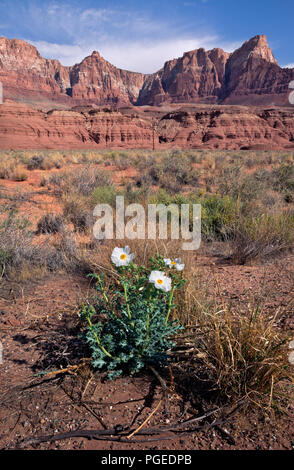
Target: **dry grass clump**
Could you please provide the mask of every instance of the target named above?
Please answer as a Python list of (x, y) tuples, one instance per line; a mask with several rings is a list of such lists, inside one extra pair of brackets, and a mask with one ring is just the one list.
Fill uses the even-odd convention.
[(0, 178), (3, 179), (9, 179), (11, 176), (15, 167), (15, 163), (8, 155), (4, 154), (5, 155), (0, 155)]
[(63, 210), (63, 216), (68, 222), (73, 224), (75, 230), (79, 232), (86, 232), (94, 223), (93, 214), (92, 216), (91, 206), (87, 198), (80, 196), (77, 194), (66, 194), (62, 196)]
[(17, 159), (12, 159), (9, 155), (5, 155), (5, 154), (0, 156), (0, 179), (9, 179), (15, 181), (23, 181), (27, 180), (28, 176), (27, 172), (25, 170), (25, 166), (20, 163), (19, 163)]
[(195, 373), (201, 376), (201, 370), (204, 375), (209, 390), (215, 394), (221, 399), (232, 400), (246, 397), (257, 405), (263, 408), (265, 404), (276, 407), (282, 395), (283, 388), (287, 383), (291, 388), (291, 371), (287, 356), (287, 346), (289, 339), (286, 333), (281, 331), (276, 327), (277, 314), (269, 317), (258, 307), (249, 307), (247, 313), (240, 313), (237, 307), (231, 307), (223, 304), (219, 309), (215, 308), (209, 310), (203, 309), (196, 322), (195, 329), (196, 336), (195, 340)]
[(23, 166), (24, 165), (16, 165), (13, 170), (12, 174), (11, 174), (9, 179), (20, 182), (22, 181), (26, 181), (28, 178), (28, 174)]
[(264, 215), (256, 217), (251, 216), (241, 217), (235, 225), (229, 230), (229, 234), (232, 252), (230, 257), (236, 264), (245, 264), (249, 261), (256, 260), (262, 260), (288, 252), (294, 248), (294, 215), (292, 212), (274, 216), (268, 215)]

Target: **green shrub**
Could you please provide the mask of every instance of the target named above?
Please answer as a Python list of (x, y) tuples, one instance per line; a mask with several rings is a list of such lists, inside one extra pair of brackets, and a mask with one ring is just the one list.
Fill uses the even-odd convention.
[(293, 199), (294, 191), (294, 165), (293, 163), (287, 164), (282, 163), (279, 167), (275, 169), (273, 173), (274, 179), (274, 185), (275, 189), (282, 193), (284, 193), (290, 195)]
[(228, 227), (230, 227), (239, 216), (241, 205), (239, 201), (235, 201), (232, 197), (228, 196), (211, 195), (206, 197), (200, 197), (196, 194), (191, 193), (188, 195), (178, 194), (173, 196), (162, 189), (153, 194), (148, 201), (148, 203), (155, 204), (163, 204), (167, 206), (171, 204), (176, 204), (180, 207), (183, 204), (189, 204), (192, 212), (192, 204), (200, 204), (201, 208), (202, 236), (207, 240), (221, 239), (228, 237)]
[(235, 222), (239, 215), (241, 206), (240, 203), (229, 196), (225, 196), (221, 197), (217, 195), (213, 195), (198, 200), (202, 207), (202, 233), (206, 239), (206, 240), (221, 239), (227, 238), (229, 234), (229, 227)]
[(94, 190), (91, 195), (91, 200), (93, 204), (108, 204), (114, 207), (115, 205), (116, 200), (116, 196), (120, 195), (122, 193), (120, 193), (112, 186), (102, 186), (95, 189)]

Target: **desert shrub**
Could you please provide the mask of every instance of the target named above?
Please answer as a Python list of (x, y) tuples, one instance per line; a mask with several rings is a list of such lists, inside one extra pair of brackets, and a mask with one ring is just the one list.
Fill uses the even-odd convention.
[(285, 205), (285, 200), (280, 193), (271, 189), (269, 189), (263, 193), (258, 201), (256, 201), (256, 207), (260, 202), (260, 208), (258, 216), (259, 215), (265, 212), (269, 215), (273, 215), (282, 212)]
[(112, 206), (115, 206), (116, 198), (116, 196), (121, 195), (123, 194), (119, 192), (113, 187), (115, 186), (102, 186), (95, 189), (94, 190), (91, 194), (91, 201), (94, 205), (99, 203), (104, 204), (108, 204)]
[(42, 155), (34, 155), (29, 161), (27, 164), (27, 169), (30, 170), (39, 169), (43, 169), (42, 165), (43, 165), (44, 160), (44, 156)]
[[(81, 318), (87, 322), (88, 326), (86, 338), (92, 351), (93, 367), (100, 369), (107, 369), (109, 378), (114, 378), (125, 372), (131, 374), (138, 372), (146, 366), (165, 365), (167, 361), (167, 350), (175, 344), (173, 338), (182, 328), (178, 322), (169, 318), (174, 307), (174, 292), (182, 286), (184, 281), (176, 271), (169, 271), (169, 278), (165, 274), (167, 268), (162, 257), (157, 257), (150, 259), (150, 267), (140, 266), (133, 263), (131, 256), (126, 246), (125, 250), (116, 248), (113, 252), (112, 259), (117, 269), (119, 276), (119, 282), (111, 285), (107, 291), (104, 289), (103, 278), (97, 275), (93, 276), (97, 280), (96, 288), (99, 294), (96, 299), (95, 305), (84, 305), (81, 311)], [(121, 257), (125, 257), (124, 265), (121, 265)], [(100, 321), (101, 314), (108, 320)], [(150, 282), (153, 275), (155, 282)]]
[(59, 194), (61, 194), (64, 189), (65, 192), (68, 187), (68, 185), (66, 179), (66, 173), (53, 173), (52, 175), (48, 176), (44, 176), (41, 181), (42, 182), (42, 186), (49, 185), (53, 186), (54, 190)]
[(93, 223), (93, 217), (91, 212), (89, 209), (88, 201), (78, 195), (74, 194), (67, 194), (62, 198), (63, 204), (63, 215), (67, 221), (73, 224), (75, 230), (81, 232), (85, 232)]
[(80, 194), (83, 196), (88, 196), (92, 193), (95, 188), (102, 186), (111, 186), (112, 182), (108, 172), (104, 171), (100, 169), (95, 166), (90, 165), (85, 167), (79, 168), (73, 171), (68, 171), (57, 175), (53, 175), (49, 178), (48, 183), (53, 185), (59, 194), (66, 193), (75, 193)]
[(108, 173), (92, 166), (87, 166), (84, 168), (80, 168), (76, 170), (52, 175), (47, 181), (46, 179), (47, 184), (52, 185), (62, 201), (63, 207), (63, 215), (67, 221), (73, 224), (76, 231), (85, 232), (93, 224), (92, 207), (96, 202), (103, 202), (98, 199), (113, 200), (113, 195), (115, 191)]
[(155, 164), (157, 160), (155, 155), (153, 154), (141, 154), (132, 162), (139, 172), (143, 172), (143, 171), (148, 169)]
[(135, 183), (138, 188), (146, 189), (151, 187), (154, 186), (154, 181), (152, 177), (152, 176), (147, 173), (141, 175), (137, 178)]
[(238, 264), (244, 264), (249, 261), (255, 259), (263, 259), (283, 253), (293, 249), (294, 243), (294, 215), (290, 213), (282, 213), (284, 214), (274, 216), (270, 215), (263, 215), (256, 217), (249, 216), (240, 218), (236, 224), (229, 228), (232, 250), (231, 259)]
[(37, 234), (46, 233), (58, 233), (64, 230), (64, 226), (63, 219), (60, 215), (49, 213), (42, 216), (42, 218), (38, 221), (37, 228)]
[(181, 194), (171, 195), (165, 190), (161, 189), (156, 192), (148, 199), (148, 203), (153, 204), (163, 204), (167, 206), (171, 204), (176, 204), (180, 207), (183, 204), (189, 204), (191, 209), (191, 221), (192, 219), (192, 204), (201, 204), (201, 225), (202, 237), (207, 241), (218, 239), (227, 239), (229, 230), (228, 229), (238, 217), (240, 212), (241, 204), (229, 196), (210, 195), (205, 197), (202, 197), (192, 193), (185, 195)]
[(230, 196), (236, 200), (238, 199), (243, 202), (249, 202), (253, 200), (258, 198), (262, 193), (266, 187), (266, 183), (262, 177), (261, 179), (259, 172), (251, 175), (247, 175), (244, 173), (241, 164), (236, 166), (226, 168), (220, 173), (218, 187), (219, 187), (219, 191), (222, 196)]
[(189, 158), (182, 154), (173, 152), (171, 155), (166, 156), (155, 162), (149, 168), (149, 169), (138, 178), (136, 183), (138, 187), (142, 187), (148, 185), (158, 186), (172, 193), (176, 193), (182, 190), (186, 186), (198, 186), (198, 176), (193, 167)]
[(292, 195), (293, 197), (294, 191), (294, 163), (286, 164), (283, 163), (273, 171), (274, 182), (274, 186), (276, 190), (282, 193)]
[(114, 163), (116, 167), (120, 170), (125, 170), (129, 167), (131, 163), (130, 161), (130, 157), (127, 153), (123, 152), (120, 152), (114, 159)]
[(12, 278), (17, 281), (22, 281), (41, 277), (49, 272), (57, 272), (63, 270), (72, 271), (78, 269), (83, 271), (85, 266), (89, 270), (89, 264), (79, 249), (74, 235), (63, 230), (60, 234), (58, 238), (53, 245), (49, 237), (45, 238), (35, 237), (35, 233), (31, 230), (29, 221), (25, 218), (18, 216), (18, 212), (7, 207), (1, 209), (0, 236), (0, 277), (4, 277)]
[(240, 203), (229, 196), (225, 196), (221, 197), (217, 195), (213, 195), (199, 199), (199, 201), (202, 207), (202, 233), (207, 241), (218, 239), (224, 239), (228, 237), (229, 233), (229, 228), (239, 217), (241, 207)]
[(44, 242), (40, 245), (33, 242), (33, 232), (29, 228), (29, 223), (27, 219), (19, 218), (15, 211), (10, 211), (2, 222), (0, 228), (0, 245), (2, 272), (6, 275), (9, 275), (13, 270), (17, 272), (18, 277), (21, 277), (23, 271), (37, 267), (41, 269), (48, 265), (50, 270), (50, 262), (56, 263), (52, 260), (56, 255), (55, 250)]

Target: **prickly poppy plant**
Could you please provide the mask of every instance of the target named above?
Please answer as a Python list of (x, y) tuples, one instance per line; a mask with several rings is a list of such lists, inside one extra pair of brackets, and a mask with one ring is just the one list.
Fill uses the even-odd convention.
[(95, 368), (108, 370), (108, 377), (112, 379), (124, 373), (133, 374), (150, 365), (165, 365), (167, 361), (167, 350), (174, 346), (174, 338), (183, 328), (177, 320), (171, 320), (171, 311), (175, 308), (174, 297), (175, 291), (181, 288), (186, 281), (183, 277), (181, 271), (170, 268), (162, 256), (157, 255), (149, 259), (149, 266), (139, 266), (134, 263), (134, 255), (130, 253), (129, 247), (121, 248), (116, 247), (112, 252), (111, 260), (119, 275), (119, 281), (112, 284), (105, 290), (104, 275), (91, 275), (96, 281), (97, 296), (93, 305), (83, 305), (80, 315), (82, 319), (86, 321), (88, 326), (86, 335), (86, 339), (92, 351), (92, 363)]

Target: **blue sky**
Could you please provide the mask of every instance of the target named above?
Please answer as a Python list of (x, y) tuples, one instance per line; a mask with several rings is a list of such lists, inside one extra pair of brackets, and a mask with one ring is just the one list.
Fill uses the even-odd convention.
[(218, 47), (231, 51), (240, 46), (244, 41), (257, 34), (266, 34), (275, 56), (281, 66), (294, 65), (294, 0), (288, 0), (165, 0), (86, 0), (82, 1), (72, 0), (13, 0), (0, 0), (0, 36), (23, 39), (35, 45), (44, 57), (58, 59), (65, 65), (72, 65), (80, 61), (94, 50), (98, 50), (104, 57), (116, 66), (140, 72), (151, 73), (161, 68), (165, 61), (180, 56), (186, 51), (201, 47), (209, 48)]

